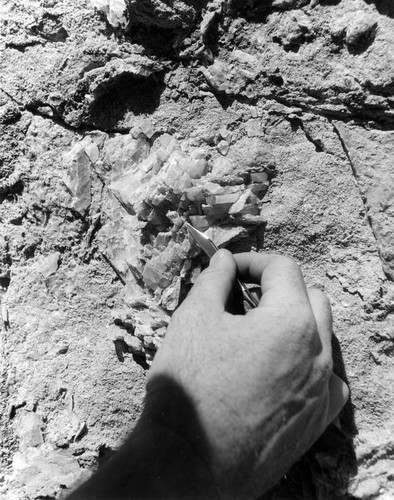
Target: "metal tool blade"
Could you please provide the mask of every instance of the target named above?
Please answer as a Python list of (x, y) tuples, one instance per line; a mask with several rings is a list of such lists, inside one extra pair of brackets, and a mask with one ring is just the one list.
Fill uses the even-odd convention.
[[(195, 228), (189, 223), (185, 222), (186, 227), (189, 233), (192, 237), (202, 249), (208, 256), (210, 259), (218, 250), (218, 248), (212, 240), (206, 235)], [(237, 279), (238, 284), (240, 287), (243, 295), (245, 311), (247, 311), (253, 308), (258, 307), (259, 303), (258, 299), (254, 297), (243, 282), (241, 280)]]
[(201, 232), (193, 227), (190, 223), (185, 222), (186, 227), (189, 233), (197, 243), (208, 256), (210, 259), (218, 250), (218, 248), (212, 240)]

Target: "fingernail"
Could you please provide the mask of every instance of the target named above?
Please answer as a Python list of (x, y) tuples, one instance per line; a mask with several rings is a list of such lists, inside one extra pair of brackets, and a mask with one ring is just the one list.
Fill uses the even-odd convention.
[(224, 259), (226, 255), (226, 251), (223, 249), (219, 249), (212, 257), (210, 261), (210, 265), (215, 265), (219, 263)]

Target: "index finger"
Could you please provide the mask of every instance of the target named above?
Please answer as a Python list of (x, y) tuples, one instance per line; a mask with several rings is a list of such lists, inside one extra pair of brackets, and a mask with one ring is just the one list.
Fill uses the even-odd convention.
[(247, 253), (234, 254), (237, 265), (240, 278), (245, 281), (250, 281), (261, 284), (262, 296), (259, 307), (273, 307), (277, 308), (280, 304), (285, 304), (293, 306), (307, 305), (310, 308), (309, 298), (303, 276), (300, 268), (295, 261), (287, 257), (273, 254)]

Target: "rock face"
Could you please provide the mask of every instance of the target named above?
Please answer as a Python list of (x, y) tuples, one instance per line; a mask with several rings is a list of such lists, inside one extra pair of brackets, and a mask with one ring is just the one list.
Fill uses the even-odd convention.
[(165, 334), (168, 321), (207, 261), (186, 233), (185, 220), (206, 233), (219, 245), (234, 251), (273, 251), (293, 256), (302, 266), (308, 285), (323, 288), (330, 298), (334, 314), (334, 370), (350, 383), (351, 401), (334, 424), (265, 499), (392, 499), (394, 410), (393, 373), (394, 219), (393, 144), (394, 106), (394, 8), (391, 0), (303, 0), (179, 2), (169, 3), (152, 0), (53, 0), (6, 2), (0, 6), (0, 289), (3, 327), (1, 332), (0, 497), (11, 500), (59, 498), (108, 459), (137, 421), (143, 403), (145, 374)]

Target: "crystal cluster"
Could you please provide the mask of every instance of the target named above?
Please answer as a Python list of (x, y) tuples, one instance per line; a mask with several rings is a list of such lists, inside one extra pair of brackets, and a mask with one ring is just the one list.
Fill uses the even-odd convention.
[(267, 156), (262, 152), (248, 152), (249, 163), (238, 165), (236, 154), (232, 154), (232, 132), (225, 127), (217, 131), (216, 146), (193, 147), (166, 133), (156, 132), (149, 120), (143, 120), (127, 134), (88, 136), (74, 145), (63, 161), (69, 168), (64, 181), (71, 196), (70, 206), (85, 217), (92, 211), (92, 180), (99, 170), (106, 186), (101, 215), (102, 228), (97, 232), (100, 250), (125, 285), (125, 295), (128, 312), (117, 317), (115, 323), (122, 326), (122, 331), (112, 332), (113, 340), (125, 342), (131, 352), (148, 353), (155, 349), (163, 334), (164, 323), (158, 329), (152, 326), (159, 305), (166, 323), (170, 313), (175, 310), (201, 269), (200, 259), (195, 259), (201, 251), (189, 238), (184, 226), (185, 220), (207, 234), (221, 247), (251, 235), (263, 221), (261, 214), (261, 201), (268, 187), (274, 164), (258, 158)]
[[(253, 172), (243, 172), (243, 176), (218, 179), (215, 175), (215, 161), (209, 161), (209, 152), (199, 148), (185, 148), (173, 137), (165, 133), (155, 139), (146, 158), (129, 166), (126, 172), (108, 187), (119, 212), (116, 241), (108, 240), (108, 256), (124, 277), (125, 282), (137, 280), (152, 292), (159, 304), (169, 311), (174, 310), (178, 304), (183, 284), (190, 281), (190, 258), (196, 255), (197, 249), (190, 242), (183, 227), (186, 219), (195, 227), (212, 235), (218, 244), (224, 246), (233, 240), (248, 236), (262, 221), (260, 214), (261, 198), (268, 186), (269, 173), (263, 171)], [(118, 238), (122, 226), (125, 237)]]

